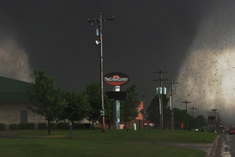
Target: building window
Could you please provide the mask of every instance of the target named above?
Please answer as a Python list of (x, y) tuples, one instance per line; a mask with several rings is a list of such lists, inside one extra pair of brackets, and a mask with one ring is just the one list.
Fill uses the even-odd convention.
[(26, 110), (21, 110), (20, 113), (20, 123), (28, 123), (28, 111)]

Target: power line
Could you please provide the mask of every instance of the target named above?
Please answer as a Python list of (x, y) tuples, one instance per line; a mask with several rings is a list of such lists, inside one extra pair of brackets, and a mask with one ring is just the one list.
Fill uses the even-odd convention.
[(23, 29), (19, 27), (13, 25), (0, 19), (0, 22), (8, 25), (25, 33), (38, 38), (42, 40), (47, 41), (47, 42), (55, 45), (66, 49), (73, 52), (79, 52), (74, 50), (73, 49), (69, 48), (68, 47), (57, 43), (42, 37), (27, 31), (26, 31)]

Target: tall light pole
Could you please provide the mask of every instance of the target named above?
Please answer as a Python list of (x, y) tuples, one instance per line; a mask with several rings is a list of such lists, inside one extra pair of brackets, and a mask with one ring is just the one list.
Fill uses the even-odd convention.
[(102, 31), (102, 27), (103, 21), (107, 21), (114, 20), (114, 17), (113, 17), (109, 19), (103, 19), (102, 16), (101, 11), (99, 14), (99, 18), (97, 19), (92, 20), (88, 19), (87, 22), (92, 24), (91, 25), (93, 26), (94, 23), (98, 24), (98, 26), (100, 27), (96, 28), (96, 36), (99, 37), (99, 41), (97, 40), (94, 42), (98, 45), (99, 43), (100, 55), (100, 83), (101, 99), (101, 108), (102, 124), (102, 132), (105, 132), (105, 121), (104, 104), (104, 98), (103, 81), (103, 48)]

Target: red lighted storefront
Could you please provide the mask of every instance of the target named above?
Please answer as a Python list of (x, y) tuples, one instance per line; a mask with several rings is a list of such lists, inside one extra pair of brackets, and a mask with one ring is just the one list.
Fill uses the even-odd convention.
[[(140, 104), (139, 105), (138, 110), (139, 112), (138, 117), (137, 117), (134, 119), (130, 121), (126, 122), (126, 129), (133, 129), (133, 123), (136, 123), (136, 128), (139, 129), (147, 129), (151, 128), (152, 125), (155, 125), (149, 121), (144, 121), (144, 118), (147, 118), (142, 114), (142, 110), (144, 106), (144, 102), (142, 101), (136, 103)], [(124, 129), (124, 121), (122, 121), (121, 120), (120, 129)], [(106, 124), (105, 128), (108, 129), (109, 129), (109, 126)], [(101, 124), (99, 124), (98, 127), (101, 127)], [(114, 126), (111, 126), (111, 130), (113, 127)]]

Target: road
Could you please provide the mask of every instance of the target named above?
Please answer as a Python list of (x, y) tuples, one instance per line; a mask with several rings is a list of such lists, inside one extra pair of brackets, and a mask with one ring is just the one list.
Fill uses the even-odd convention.
[(220, 137), (222, 138), (221, 141), (222, 139), (220, 153), (219, 155), (217, 152), (216, 157), (218, 156), (219, 157), (235, 157), (235, 134), (228, 135), (230, 134), (227, 132), (226, 132)]

